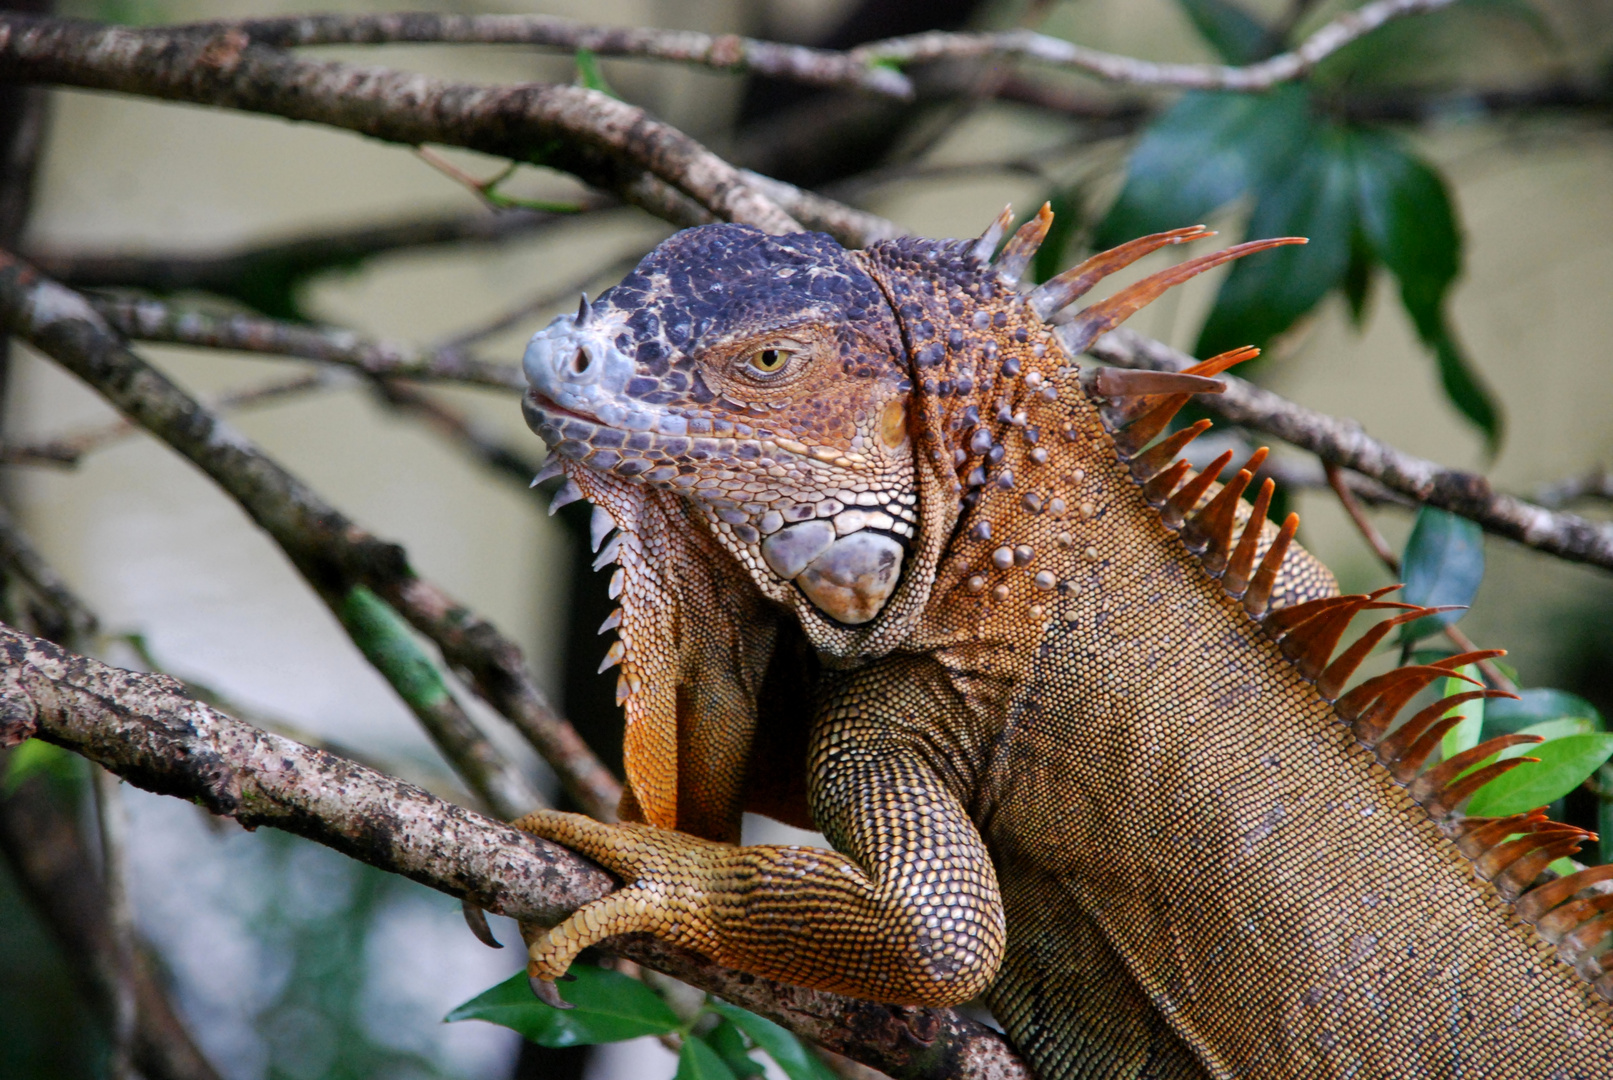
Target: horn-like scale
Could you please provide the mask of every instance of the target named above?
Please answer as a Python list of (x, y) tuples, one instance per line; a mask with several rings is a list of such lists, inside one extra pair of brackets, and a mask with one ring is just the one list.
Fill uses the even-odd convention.
[[(1471, 861), (1476, 875), (1490, 882), (1605, 999), (1613, 1001), (1613, 902), (1613, 863), (1558, 877), (1548, 872), (1549, 863), (1573, 854), (1596, 834), (1547, 818), (1542, 808), (1498, 818), (1466, 818), (1459, 809), (1484, 784), (1536, 757), (1497, 758), (1504, 749), (1543, 741), (1536, 735), (1503, 735), (1430, 765), (1445, 734), (1464, 718), (1453, 710), (1470, 701), (1517, 695), (1483, 686), (1457, 669), (1504, 654), (1502, 650), (1478, 650), (1427, 664), (1398, 667), (1346, 690), (1345, 684), (1385, 635), (1400, 625), (1448, 610), (1382, 600), (1396, 585), (1361, 595), (1327, 597), (1273, 610), (1269, 604), (1299, 517), (1290, 513), (1262, 556), (1259, 547), (1274, 484), (1266, 478), (1240, 531), (1240, 506), (1268, 452), (1260, 447), (1232, 477), (1216, 487), (1233, 454), (1227, 452), (1197, 474), (1177, 455), (1211, 424), (1205, 420), (1160, 438), (1191, 396), (1225, 389), (1213, 376), (1259, 353), (1254, 347), (1232, 350), (1176, 373), (1100, 368), (1084, 380), (1119, 456), (1163, 520), (1249, 614), (1364, 744)], [(1133, 284), (1070, 317), (1060, 310), (1090, 290), (1101, 278), (1164, 246), (1214, 235), (1196, 226), (1144, 237), (1090, 258), (1027, 293), (1024, 300), (1042, 321), (1061, 320), (1054, 333), (1072, 358), (1085, 351), (1092, 341), (1175, 284), (1242, 255), (1304, 240), (1294, 238), (1254, 241), (1179, 264)], [(1016, 284), (1052, 222), (1047, 206), (1011, 239), (993, 266), (1000, 281)], [(1400, 712), (1421, 690), (1448, 677), (1479, 687), (1446, 696), (1397, 724)], [(1371, 611), (1395, 611), (1338, 654), (1334, 655), (1352, 619)], [(1012, 217), (1005, 210), (975, 245), (975, 255), (988, 260)]]

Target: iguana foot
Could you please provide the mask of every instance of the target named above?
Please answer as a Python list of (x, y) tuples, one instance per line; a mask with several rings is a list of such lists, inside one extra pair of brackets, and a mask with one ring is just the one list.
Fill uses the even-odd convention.
[[(900, 1004), (951, 1005), (980, 993), (995, 974), (1002, 947), (1001, 907), (990, 865), (982, 852), (943, 829), (931, 829), (931, 848), (920, 848), (929, 861), (914, 860), (915, 871), (929, 878), (915, 884), (894, 871), (881, 882), (843, 855), (828, 849), (766, 845), (735, 846), (643, 824), (606, 825), (583, 816), (544, 810), (514, 822), (515, 826), (562, 844), (601, 863), (626, 881), (624, 888), (583, 907), (551, 929), (523, 926), (529, 948), (528, 974), (537, 981), (559, 978), (581, 949), (618, 934), (642, 932), (695, 951), (724, 966), (799, 985)], [(930, 855), (935, 848), (964, 853), (948, 862)], [(932, 807), (928, 825), (949, 817)]]
[(596, 861), (628, 882), (625, 887), (586, 905), (552, 928), (526, 928), (529, 954), (528, 975), (535, 980), (552, 981), (563, 975), (579, 951), (609, 937), (634, 932), (650, 932), (666, 940), (712, 951), (712, 927), (706, 913), (720, 873), (719, 863), (737, 849), (671, 830), (637, 824), (608, 825), (577, 814), (542, 809), (512, 823), (516, 827), (561, 844)]

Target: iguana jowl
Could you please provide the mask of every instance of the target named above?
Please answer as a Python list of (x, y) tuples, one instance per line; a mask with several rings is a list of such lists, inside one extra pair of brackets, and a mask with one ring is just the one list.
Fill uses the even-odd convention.
[[(1505, 739), (1426, 769), (1452, 700), (1396, 720), (1415, 693), (1476, 656), (1393, 670), (1346, 690), (1345, 682), (1392, 625), (1423, 612), (1403, 609), (1333, 658), (1345, 626), (1360, 612), (1408, 607), (1338, 592), (1326, 571), (1265, 520), (1269, 480), (1251, 508), (1241, 500), (1258, 460), (1217, 486), (1230, 453), (1197, 474), (1175, 457), (1204, 424), (1158, 438), (1179, 407), (1252, 349), (1217, 357), (1182, 375), (1104, 371), (1084, 379), (1074, 360), (1094, 338), (1182, 279), (1280, 240), (1247, 244), (1175, 266), (1070, 316), (1064, 309), (1105, 275), (1160, 247), (1205, 235), (1195, 227), (1133, 241), (1025, 293), (1016, 284), (1052, 219), (1046, 208), (997, 254), (1007, 213), (978, 241), (897, 240), (850, 253), (820, 234), (773, 236), (732, 224), (689, 230), (668, 239), (615, 288), (537, 335), (527, 353), (527, 417), (569, 479), (557, 499), (590, 498), (601, 565), (616, 562), (618, 694), (628, 717), (626, 826), (544, 811), (518, 823), (596, 858), (629, 884), (529, 942), (539, 991), (590, 941), (645, 930), (736, 967), (792, 982), (890, 1002), (949, 1004), (981, 994), (1042, 1077), (1613, 1077), (1613, 974), (1601, 974), (1613, 903), (1587, 888), (1613, 876), (1608, 866), (1537, 885), (1543, 869), (1586, 835), (1536, 814), (1477, 821), (1455, 812), (1474, 789), (1518, 760), (1483, 764)], [(744, 809), (819, 828), (836, 850), (735, 845)]]

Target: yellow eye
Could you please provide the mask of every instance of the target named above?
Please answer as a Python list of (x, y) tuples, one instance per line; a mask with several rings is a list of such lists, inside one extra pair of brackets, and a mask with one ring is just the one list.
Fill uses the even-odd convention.
[(774, 347), (757, 350), (750, 358), (750, 365), (762, 374), (775, 374), (783, 370), (792, 354), (791, 350)]

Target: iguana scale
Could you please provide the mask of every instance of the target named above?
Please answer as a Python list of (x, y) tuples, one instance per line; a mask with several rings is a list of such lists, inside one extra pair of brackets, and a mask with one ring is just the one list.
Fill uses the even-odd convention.
[[(580, 948), (610, 935), (644, 930), (746, 971), (875, 1000), (943, 1006), (981, 995), (1042, 1077), (1613, 1077), (1613, 976), (1599, 966), (1613, 923), (1606, 866), (1554, 880), (1542, 871), (1588, 835), (1537, 814), (1466, 820), (1458, 809), (1477, 786), (1523, 759), (1486, 762), (1512, 735), (1425, 769), (1457, 703), (1498, 692), (1480, 688), (1397, 719), (1414, 694), (1488, 652), (1391, 670), (1347, 688), (1346, 681), (1393, 625), (1428, 613), (1372, 595), (1339, 597), (1331, 575), (1292, 542), (1298, 519), (1267, 523), (1271, 481), (1243, 502), (1263, 452), (1219, 486), (1230, 453), (1198, 473), (1176, 457), (1207, 422), (1164, 434), (1176, 410), (1252, 349), (1219, 356), (1181, 375), (1078, 368), (1089, 342), (1174, 284), (1230, 259), (1295, 239), (1253, 242), (1176, 265), (1073, 314), (1067, 307), (1103, 277), (1154, 250), (1206, 235), (1195, 227), (1131, 241), (1030, 290), (1018, 281), (1052, 220), (1046, 207), (998, 252), (1007, 212), (977, 241), (896, 240), (849, 252), (821, 234), (773, 236), (735, 224), (688, 229), (663, 243), (617, 286), (536, 335), (526, 354), (528, 422), (555, 451), (545, 474), (567, 476), (557, 502), (588, 497), (619, 609), (607, 621), (627, 719), (625, 825), (542, 811), (518, 824), (600, 860), (628, 884), (529, 941), (533, 987), (545, 997)], [(737, 845), (745, 809), (820, 829), (834, 849)], [(1335, 657), (1352, 617), (1394, 611)]]

